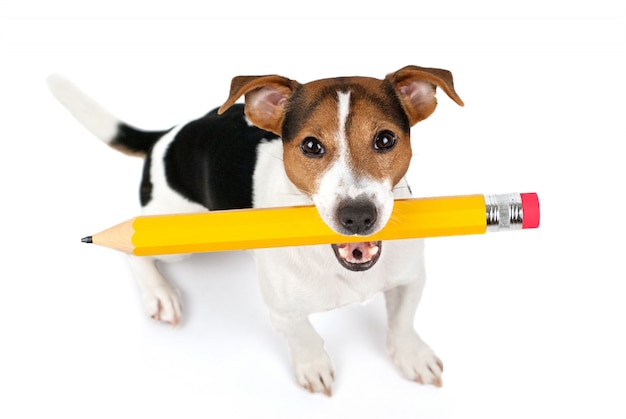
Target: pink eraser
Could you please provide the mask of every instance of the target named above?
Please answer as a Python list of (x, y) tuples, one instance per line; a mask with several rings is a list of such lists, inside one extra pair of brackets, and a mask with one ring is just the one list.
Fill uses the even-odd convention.
[(538, 228), (540, 221), (540, 209), (538, 197), (537, 193), (521, 193), (522, 209), (523, 214), (522, 227), (523, 229), (530, 228)]

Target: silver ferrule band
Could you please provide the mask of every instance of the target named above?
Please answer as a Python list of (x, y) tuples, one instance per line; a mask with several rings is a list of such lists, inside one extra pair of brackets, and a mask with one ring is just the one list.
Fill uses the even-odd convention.
[(509, 194), (499, 194), (485, 195), (486, 215), (486, 220), (487, 232), (493, 232), (513, 230), (521, 230), (523, 221), (523, 212), (521, 196), (519, 193), (511, 193)]

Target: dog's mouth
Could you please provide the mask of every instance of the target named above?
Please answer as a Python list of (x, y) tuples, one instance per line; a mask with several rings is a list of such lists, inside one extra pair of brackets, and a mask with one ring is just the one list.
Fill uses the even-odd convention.
[(368, 242), (348, 243), (335, 244), (331, 245), (337, 259), (342, 266), (347, 269), (353, 271), (364, 271), (373, 267), (377, 262), (380, 257), (382, 250), (382, 241), (372, 241)]

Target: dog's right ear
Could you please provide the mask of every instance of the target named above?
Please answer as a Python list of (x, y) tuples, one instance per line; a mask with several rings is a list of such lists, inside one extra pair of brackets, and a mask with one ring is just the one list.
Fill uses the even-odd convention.
[(248, 118), (253, 124), (262, 129), (281, 135), (281, 129), (287, 102), (293, 92), (300, 84), (296, 81), (277, 75), (269, 75), (267, 76), (238, 76), (232, 79), (229, 99), (218, 109), (218, 114), (221, 114), (234, 104), (242, 95), (245, 95), (245, 113)]
[(386, 76), (384, 79), (393, 85), (412, 126), (418, 122), (427, 118), (433, 113), (437, 105), (437, 100), (435, 96), (436, 87), (440, 88), (454, 101), (461, 106), (465, 105), (454, 89), (452, 74), (446, 70), (413, 66), (407, 66), (399, 70)]

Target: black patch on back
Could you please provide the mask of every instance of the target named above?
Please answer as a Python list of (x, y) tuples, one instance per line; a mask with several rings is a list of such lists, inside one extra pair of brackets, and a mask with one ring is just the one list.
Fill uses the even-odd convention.
[(215, 109), (202, 118), (191, 122), (182, 128), (170, 145), (164, 158), (166, 175), (169, 186), (188, 199), (204, 206), (210, 210), (245, 208), (252, 207), (253, 176), (257, 158), (257, 147), (263, 140), (279, 139), (277, 135), (249, 125), (244, 118), (243, 105), (237, 104), (228, 109), (224, 114), (218, 115)]

